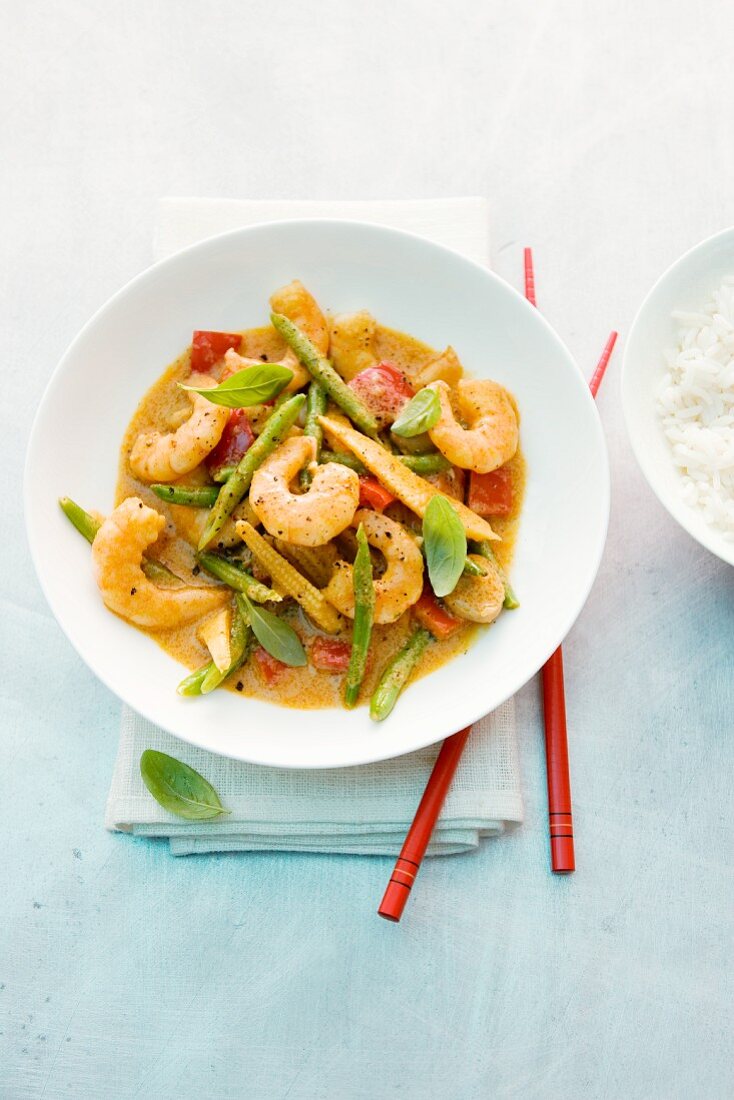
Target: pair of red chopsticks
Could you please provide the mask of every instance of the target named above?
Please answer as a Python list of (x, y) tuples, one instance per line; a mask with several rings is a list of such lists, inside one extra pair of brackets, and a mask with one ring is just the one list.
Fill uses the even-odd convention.
[[(562, 649), (560, 645), (542, 669), (551, 860), (552, 870), (557, 873), (569, 873), (575, 869), (574, 843), (566, 721)], [(390, 921), (399, 921), (471, 730), (469, 726), (444, 740), (422, 798), (394, 868), (378, 911), (379, 915)], [(589, 383), (591, 392), (595, 398), (610, 359), (618, 334), (612, 331)], [(531, 249), (525, 248), (524, 255), (525, 297), (536, 307), (534, 269)]]

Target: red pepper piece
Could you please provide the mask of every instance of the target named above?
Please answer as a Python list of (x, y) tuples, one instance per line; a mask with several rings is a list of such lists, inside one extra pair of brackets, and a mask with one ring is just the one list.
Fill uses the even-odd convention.
[(360, 507), (369, 506), (380, 513), (397, 498), (385, 488), (381, 484), (377, 479), (368, 475), (360, 475), (359, 480), (359, 501)]
[(235, 409), (231, 413), (219, 442), (206, 459), (206, 463), (210, 473), (215, 474), (220, 468), (237, 465), (252, 444), (255, 437), (245, 409)]
[(467, 505), (475, 512), (482, 517), (503, 516), (510, 514), (513, 508), (513, 488), (512, 473), (508, 466), (504, 465), (496, 470), (486, 474), (478, 474), (471, 471)]
[(451, 614), (441, 606), (430, 588), (425, 587), (420, 598), (411, 610), (414, 617), (438, 639), (444, 639), (449, 637), (463, 625), (463, 621)]
[(257, 663), (259, 671), (265, 683), (269, 685), (277, 681), (282, 674), (287, 670), (288, 666), (274, 658), (261, 646), (254, 650), (253, 657)]
[(208, 372), (224, 355), (229, 349), (239, 350), (242, 340), (242, 334), (199, 330), (193, 332), (191, 355), (191, 372)]
[(352, 647), (350, 643), (337, 639), (317, 636), (311, 645), (309, 651), (310, 661), (315, 668), (328, 671), (339, 672), (347, 671), (350, 659)]

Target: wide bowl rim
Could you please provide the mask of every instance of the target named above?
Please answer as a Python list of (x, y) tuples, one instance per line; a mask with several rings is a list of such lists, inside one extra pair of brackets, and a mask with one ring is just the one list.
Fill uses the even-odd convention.
[[(147, 280), (152, 280), (166, 270), (228, 242), (257, 235), (313, 227), (337, 231), (346, 227), (418, 245), (437, 254), (446, 254), (514, 297), (555, 344), (578, 382), (596, 444), (596, 458), (599, 463), (600, 518), (593, 545), (587, 556), (587, 578), (556, 631), (553, 642), (545, 646), (542, 658), (531, 672), (518, 674), (493, 698), (490, 711), (497, 709), (518, 692), (537, 672), (565, 638), (584, 607), (598, 572), (605, 546), (609, 523), (611, 486), (608, 451), (599, 413), (580, 367), (564, 342), (541, 313), (497, 273), (454, 250), (415, 233), (381, 224), (345, 218), (301, 218), (273, 220), (220, 233), (197, 242), (149, 266), (129, 280), (97, 309), (74, 337), (49, 377), (35, 415), (28, 441), (24, 473), (23, 497), (27, 539), (39, 584), (59, 626), (81, 658), (99, 680), (137, 713), (180, 740), (229, 759), (288, 770), (318, 770), (356, 766), (394, 759), (434, 744), (460, 729), (477, 722), (489, 712), (478, 700), (472, 705), (469, 701), (476, 696), (470, 693), (462, 700), (461, 720), (428, 740), (422, 734), (396, 750), (386, 738), (381, 747), (377, 738), (370, 752), (343, 753), (339, 758), (311, 760), (307, 756), (287, 762), (266, 752), (239, 754), (216, 748), (174, 728), (175, 724), (149, 712), (147, 705), (125, 694), (112, 682), (104, 666), (81, 649), (58, 613), (39, 559), (31, 517), (33, 491), (30, 474), (44, 407), (52, 391), (89, 331), (126, 296)], [(300, 712), (291, 708), (273, 708), (292, 714)], [(350, 712), (344, 711), (346, 721)]]
[[(633, 409), (636, 402), (634, 387), (635, 373), (637, 369), (636, 344), (639, 332), (654, 309), (654, 301), (657, 294), (692, 261), (730, 239), (734, 261), (734, 226), (730, 226), (705, 238), (688, 249), (669, 265), (655, 281), (645, 296), (635, 315), (625, 343), (620, 379), (623, 414), (627, 436), (638, 465), (648, 485), (665, 510), (691, 538), (727, 564), (734, 565), (734, 542), (728, 542), (718, 530), (705, 523), (691, 507), (685, 504), (680, 495), (667, 488), (659, 466), (639, 431)], [(657, 410), (650, 409), (650, 418), (657, 420)], [(660, 347), (661, 361), (664, 348)]]

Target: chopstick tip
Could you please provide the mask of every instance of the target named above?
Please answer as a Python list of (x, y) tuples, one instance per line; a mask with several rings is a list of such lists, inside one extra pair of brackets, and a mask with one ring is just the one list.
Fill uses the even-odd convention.
[(525, 296), (532, 306), (537, 306), (535, 290), (535, 286), (534, 267), (532, 249), (529, 247), (524, 247), (524, 282)]

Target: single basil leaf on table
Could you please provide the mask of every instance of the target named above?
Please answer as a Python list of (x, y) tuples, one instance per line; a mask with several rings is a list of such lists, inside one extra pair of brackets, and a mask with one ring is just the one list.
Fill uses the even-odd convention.
[(437, 393), (429, 388), (423, 388), (406, 405), (392, 426), (391, 431), (398, 436), (410, 438), (420, 435), (436, 425), (441, 415), (440, 401)]
[(273, 613), (253, 603), (244, 596), (247, 611), (249, 615), (251, 628), (260, 645), (275, 659), (290, 667), (304, 667), (307, 663), (307, 656), (298, 635), (292, 627)]
[(456, 513), (446, 498), (439, 496), (434, 496), (429, 503), (423, 519), (423, 530), (424, 546), (430, 581), (435, 595), (441, 597), (451, 593), (459, 580), (465, 565), (467, 550), (466, 535), (463, 526)]
[(194, 821), (211, 819), (231, 812), (223, 807), (216, 792), (209, 782), (190, 766), (158, 750), (146, 749), (140, 757), (140, 770), (142, 779), (150, 793), (163, 807), (179, 817)]
[(262, 364), (245, 368), (233, 374), (213, 388), (201, 388), (178, 382), (179, 388), (200, 394), (212, 402), (230, 408), (244, 408), (264, 403), (278, 396), (293, 378), (293, 372), (279, 364)]

